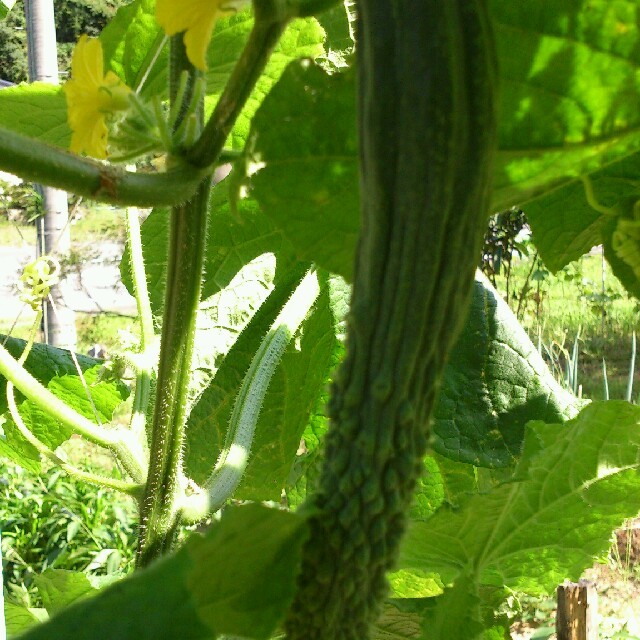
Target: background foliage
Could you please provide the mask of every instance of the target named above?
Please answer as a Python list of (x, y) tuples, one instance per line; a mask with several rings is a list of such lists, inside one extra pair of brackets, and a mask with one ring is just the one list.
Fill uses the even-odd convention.
[[(119, 6), (126, 4), (126, 0), (55, 0), (55, 14), (59, 72), (63, 79), (68, 76), (71, 54), (74, 46), (81, 34), (85, 33), (93, 37), (97, 36), (112, 17)], [(28, 72), (25, 21), (23, 0), (17, 0), (5, 20), (0, 21), (0, 78), (14, 83), (27, 82)]]

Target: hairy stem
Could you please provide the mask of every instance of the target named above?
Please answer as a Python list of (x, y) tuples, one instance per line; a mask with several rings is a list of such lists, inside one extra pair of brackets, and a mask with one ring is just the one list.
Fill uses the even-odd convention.
[[(187, 153), (187, 158), (195, 167), (210, 167), (217, 159), (227, 138), (236, 120), (262, 72), (272, 52), (287, 24), (289, 17), (274, 16), (268, 9), (259, 10), (256, 5), (256, 19), (248, 41), (210, 118), (201, 135)], [(262, 4), (272, 5), (271, 1)]]
[(151, 392), (151, 378), (156, 355), (155, 346), (155, 334), (151, 306), (147, 284), (140, 230), (139, 213), (137, 208), (129, 207), (126, 213), (127, 225), (127, 237), (129, 249), (131, 271), (134, 294), (136, 301), (141, 330), (140, 351), (136, 358), (136, 378), (133, 404), (130, 423), (130, 429), (141, 441), (145, 441), (146, 418)]
[(193, 195), (198, 185), (207, 173), (186, 164), (176, 167), (165, 173), (139, 173), (129, 172), (117, 166), (76, 155), (38, 140), (4, 129), (0, 128), (0, 169), (15, 174), (26, 180), (48, 185), (96, 200), (117, 204), (147, 207), (182, 203)]
[[(186, 404), (190, 375), (207, 239), (208, 204), (212, 178), (208, 177), (199, 186), (194, 197), (183, 205), (172, 207), (171, 216), (165, 298), (156, 394), (150, 449), (150, 464), (148, 480), (141, 508), (140, 534), (137, 557), (137, 566), (142, 568), (172, 548), (181, 516), (178, 504), (182, 489), (182, 452), (186, 419)], [(170, 93), (175, 100), (184, 71), (190, 75), (182, 104), (189, 103), (198, 72), (188, 61), (181, 35), (171, 38)], [(185, 111), (176, 119), (175, 128), (180, 127)]]
[(222, 507), (235, 491), (248, 464), (253, 439), (262, 404), (271, 380), (288, 345), (311, 309), (320, 291), (317, 275), (311, 270), (304, 277), (277, 317), (253, 358), (238, 394), (230, 420), (227, 440), (214, 469), (201, 491), (186, 499), (184, 505), (185, 518), (195, 523)]

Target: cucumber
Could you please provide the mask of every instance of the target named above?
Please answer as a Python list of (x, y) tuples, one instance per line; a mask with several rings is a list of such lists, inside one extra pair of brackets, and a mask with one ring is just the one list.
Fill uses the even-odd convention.
[(365, 640), (387, 591), (385, 573), (393, 567), (411, 499), (429, 439), (429, 424), (447, 355), (465, 319), (488, 212), (492, 161), (496, 144), (496, 57), (485, 0), (361, 0), (358, 5), (357, 44), (362, 229), (357, 251), (351, 309), (348, 320), (347, 353), (334, 381), (329, 410), (332, 425), (326, 438), (325, 459), (318, 487), (309, 505), (311, 536), (305, 547), (298, 590), (284, 626), (290, 640)]

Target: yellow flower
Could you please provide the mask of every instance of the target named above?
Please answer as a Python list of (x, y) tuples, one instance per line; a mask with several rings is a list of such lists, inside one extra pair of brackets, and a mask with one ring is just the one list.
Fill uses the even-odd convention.
[(82, 35), (74, 50), (71, 66), (72, 77), (64, 86), (68, 109), (68, 121), (72, 131), (70, 150), (76, 153), (83, 153), (98, 158), (105, 158), (107, 154), (107, 132), (106, 116), (120, 110), (126, 110), (129, 106), (128, 97), (131, 91), (111, 70), (105, 74), (101, 41)]
[(191, 63), (200, 70), (206, 70), (206, 53), (217, 19), (222, 16), (234, 13), (244, 5), (248, 3), (248, 0), (185, 0), (181, 2), (174, 0), (157, 0), (156, 7), (156, 13), (157, 21), (169, 36), (185, 31), (184, 39), (187, 55)]

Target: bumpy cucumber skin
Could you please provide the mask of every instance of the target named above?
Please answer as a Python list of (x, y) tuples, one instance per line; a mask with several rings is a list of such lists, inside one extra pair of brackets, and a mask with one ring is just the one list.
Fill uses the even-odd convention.
[(288, 640), (366, 640), (387, 591), (385, 573), (393, 567), (411, 499), (427, 446), (429, 423), (446, 358), (464, 320), (489, 205), (490, 177), (496, 138), (496, 61), (486, 0), (360, 0), (358, 7), (359, 116), (362, 210), (362, 229), (358, 247), (345, 359), (335, 379), (330, 406), (331, 427), (326, 440), (326, 462), (310, 507), (318, 512), (311, 517), (311, 537), (305, 547), (298, 591), (285, 624)]

